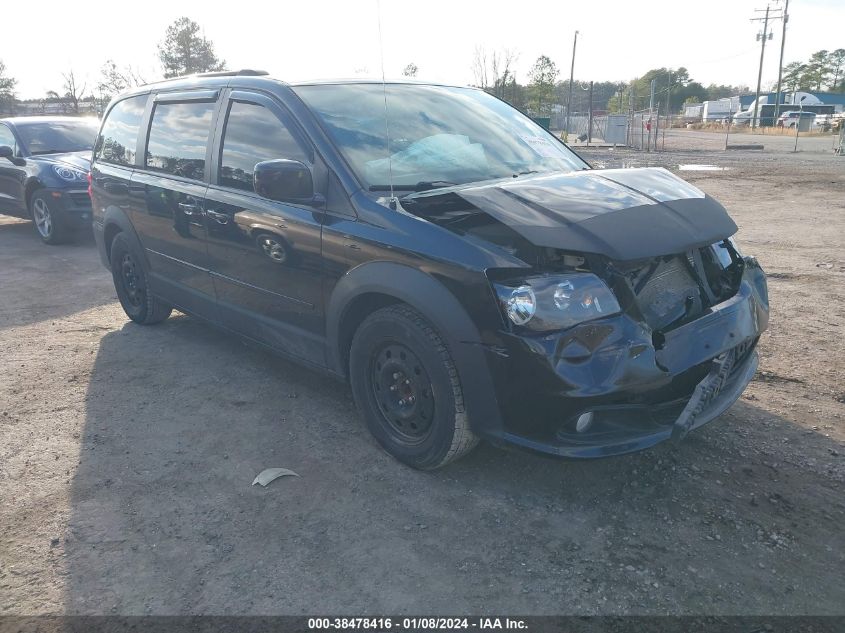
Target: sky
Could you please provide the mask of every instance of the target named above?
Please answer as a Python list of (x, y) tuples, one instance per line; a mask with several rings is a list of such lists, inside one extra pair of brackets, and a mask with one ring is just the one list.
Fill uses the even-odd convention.
[[(379, 14), (381, 23), (385, 76), (398, 77), (409, 62), (418, 65), (420, 79), (463, 85), (473, 83), (472, 62), (476, 47), (517, 51), (517, 80), (526, 82), (529, 69), (538, 56), (547, 55), (558, 65), (561, 80), (569, 75), (574, 30), (579, 30), (574, 77), (584, 81), (620, 81), (635, 78), (652, 68), (685, 66), (695, 82), (756, 86), (760, 47), (755, 38), (763, 23), (750, 21), (766, 0), (647, 1), (613, 0), (590, 2), (566, 0), (521, 2), (497, 0), (318, 0), (288, 1), (149, 0), (144, 3), (86, 0), (83, 4), (48, 0), (37, 5), (50, 19), (39, 21), (38, 28), (5, 28), (0, 43), (0, 56), (9, 74), (17, 79), (18, 98), (39, 98), (49, 90), (62, 91), (62, 73), (72, 69), (91, 89), (97, 84), (103, 63), (111, 57), (119, 66), (130, 64), (149, 82), (163, 76), (156, 51), (168, 25), (183, 15), (197, 21), (229, 68), (258, 68), (284, 80), (348, 77), (380, 77)], [(785, 62), (804, 60), (819, 49), (845, 48), (845, 0), (790, 0)], [(774, 21), (774, 38), (767, 43), (763, 75), (763, 88), (777, 80), (781, 23)], [(2, 9), (6, 25), (32, 25), (32, 4), (15, 1)], [(784, 3), (771, 1), (776, 10)]]

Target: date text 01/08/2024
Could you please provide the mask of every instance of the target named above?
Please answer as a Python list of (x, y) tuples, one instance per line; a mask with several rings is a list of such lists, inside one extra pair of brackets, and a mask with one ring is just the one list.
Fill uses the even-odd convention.
[(466, 618), (420, 617), (390, 618), (386, 617), (357, 617), (353, 618), (308, 618), (308, 630), (377, 630), (382, 631), (397, 630), (401, 631), (426, 630), (472, 629), (485, 630), (523, 630), (527, 628), (526, 622), (520, 619), (492, 617)]

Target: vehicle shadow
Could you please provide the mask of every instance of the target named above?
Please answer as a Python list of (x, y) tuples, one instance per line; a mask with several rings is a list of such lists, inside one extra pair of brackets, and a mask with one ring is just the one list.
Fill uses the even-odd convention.
[[(641, 454), (594, 462), (562, 462), (483, 445), (457, 464), (425, 474), (400, 465), (376, 447), (358, 419), (347, 387), (252, 347), (190, 317), (177, 316), (156, 327), (126, 326), (103, 337), (91, 372), (78, 466), (71, 482), (71, 511), (64, 543), (67, 614), (147, 614), (471, 613), (482, 611), (533, 613), (829, 613), (842, 609), (841, 568), (830, 562), (843, 551), (841, 490), (824, 459), (844, 450), (841, 444), (744, 401), (676, 449), (666, 446)], [(264, 488), (250, 483), (267, 467), (292, 468), (300, 477), (283, 477)], [(806, 577), (816, 579), (811, 597), (801, 584)]]
[[(81, 231), (72, 242), (51, 247), (42, 243), (31, 222), (0, 215), (0, 329), (31, 324), (46, 320), (61, 318), (80, 311), (80, 306), (93, 307), (116, 301), (110, 275), (100, 262), (92, 232)], [(84, 283), (57, 284), (54, 280), (68, 274), (68, 270)]]

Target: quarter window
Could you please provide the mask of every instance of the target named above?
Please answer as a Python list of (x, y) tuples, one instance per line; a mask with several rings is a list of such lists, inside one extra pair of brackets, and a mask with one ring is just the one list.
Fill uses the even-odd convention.
[(119, 165), (133, 166), (135, 162), (138, 131), (146, 105), (147, 95), (143, 95), (126, 99), (116, 104), (109, 113), (95, 144), (95, 159)]
[(261, 105), (238, 102), (232, 102), (229, 112), (224, 135), (221, 155), (219, 181), (220, 185), (249, 191), (253, 191), (253, 175), (255, 164), (264, 161), (278, 159), (290, 159), (307, 162), (306, 154), (297, 142), (287, 126), (269, 110)]
[(148, 169), (196, 180), (202, 180), (204, 175), (206, 150), (210, 132), (212, 116), (215, 106), (214, 102), (189, 102), (185, 103), (161, 103), (156, 105), (149, 134), (145, 164)]

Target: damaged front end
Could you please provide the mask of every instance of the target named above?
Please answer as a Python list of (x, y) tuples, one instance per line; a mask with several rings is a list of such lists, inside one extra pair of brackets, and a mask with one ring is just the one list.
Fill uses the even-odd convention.
[(737, 228), (721, 206), (690, 185), (663, 170), (647, 169), (564, 174), (418, 194), (402, 201), (405, 209), (475, 241), (492, 244), (524, 263), (524, 267), (486, 270), (502, 315), (502, 329), (487, 336), (488, 360), (497, 383), (497, 396), (506, 424), (494, 438), (535, 450), (570, 457), (598, 457), (641, 450), (671, 437), (678, 439), (725, 411), (740, 395), (757, 370), (756, 342), (768, 323), (768, 300), (765, 276), (755, 258), (743, 257), (730, 237)]

